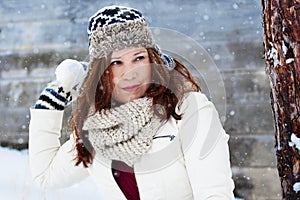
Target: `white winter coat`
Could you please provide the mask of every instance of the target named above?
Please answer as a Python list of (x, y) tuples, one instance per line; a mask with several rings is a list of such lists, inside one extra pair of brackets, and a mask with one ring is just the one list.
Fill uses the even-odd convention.
[[(178, 112), (183, 114), (183, 119), (177, 122), (172, 117), (164, 126), (159, 129), (156, 136), (162, 136), (173, 135), (176, 137), (172, 140), (168, 137), (158, 137), (153, 140), (153, 144), (150, 151), (134, 166), (136, 179), (140, 195), (141, 200), (182, 200), (186, 199), (207, 200), (225, 200), (234, 199), (233, 194), (234, 185), (233, 183), (229, 158), (228, 141), (229, 137), (223, 129), (214, 105), (206, 98), (204, 94), (193, 92), (186, 97)], [(117, 200), (126, 199), (113, 177), (110, 166), (104, 164), (96, 159), (89, 168), (74, 166), (74, 159), (76, 155), (74, 148), (74, 139), (70, 135), (70, 139), (61, 146), (59, 140), (62, 125), (63, 111), (58, 111), (38, 109), (30, 109), (31, 117), (29, 134), (29, 151), (31, 171), (35, 182), (43, 188), (56, 187), (64, 187), (69, 186), (81, 180), (90, 175), (98, 186), (104, 199), (108, 200), (112, 199)]]

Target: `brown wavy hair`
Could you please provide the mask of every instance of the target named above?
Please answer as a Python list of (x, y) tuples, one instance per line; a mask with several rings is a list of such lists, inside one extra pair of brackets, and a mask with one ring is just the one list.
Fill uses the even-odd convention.
[[(84, 84), (81, 95), (77, 98), (76, 106), (71, 115), (70, 121), (76, 143), (75, 148), (77, 152), (76, 162), (76, 166), (82, 163), (84, 167), (88, 167), (93, 161), (95, 153), (93, 148), (88, 139), (88, 135), (82, 129), (84, 122), (90, 114), (90, 110), (92, 109), (94, 114), (104, 109), (109, 109), (114, 107), (113, 100), (111, 99), (113, 88), (112, 81), (112, 74), (110, 70), (110, 55), (108, 58), (92, 59), (89, 63), (89, 72)], [(175, 108), (179, 105), (184, 94), (193, 91), (200, 91), (200, 86), (195, 81), (187, 68), (180, 62), (176, 59), (174, 59), (176, 65), (174, 69), (170, 71), (164, 65), (162, 60), (156, 50), (149, 48), (147, 50), (152, 68), (151, 69), (152, 82), (144, 95), (145, 96), (153, 98), (153, 109), (156, 104), (162, 105), (166, 112), (162, 113), (154, 109), (155, 114), (159, 116), (163, 120), (168, 120), (171, 116), (177, 120), (181, 120), (182, 114), (176, 113)]]

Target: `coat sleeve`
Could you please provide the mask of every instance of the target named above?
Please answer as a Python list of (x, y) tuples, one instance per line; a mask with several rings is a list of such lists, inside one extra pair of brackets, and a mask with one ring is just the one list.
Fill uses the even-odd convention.
[(190, 93), (184, 101), (180, 109), (183, 114), (183, 117), (178, 124), (182, 149), (184, 157), (186, 169), (188, 174), (191, 186), (193, 191), (194, 199), (205, 200), (230, 200), (234, 199), (233, 191), (234, 186), (230, 164), (228, 141), (229, 137), (225, 132), (220, 122), (218, 114), (212, 102), (208, 101), (205, 95), (200, 93)]
[(87, 169), (81, 166), (75, 166), (74, 157), (75, 159), (74, 141), (73, 136), (61, 146), (59, 139), (62, 125), (63, 111), (39, 109), (30, 109), (31, 116), (29, 128), (29, 160), (30, 168), (33, 179), (36, 184), (43, 188), (58, 188), (70, 186), (75, 183), (80, 181), (87, 177), (88, 173)]

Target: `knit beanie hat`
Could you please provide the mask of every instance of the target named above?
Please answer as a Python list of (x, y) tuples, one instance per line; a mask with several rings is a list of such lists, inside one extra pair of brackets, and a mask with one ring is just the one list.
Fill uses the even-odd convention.
[(175, 63), (173, 59), (168, 55), (162, 53), (157, 45), (156, 45), (150, 29), (141, 13), (137, 9), (121, 6), (108, 6), (98, 10), (95, 14), (90, 17), (87, 31), (88, 35), (89, 43), (89, 55), (95, 58), (100, 58), (105, 57), (115, 50), (119, 50), (130, 47), (139, 47), (152, 48), (156, 50), (160, 55), (163, 61), (167, 68), (171, 70), (175, 67)]

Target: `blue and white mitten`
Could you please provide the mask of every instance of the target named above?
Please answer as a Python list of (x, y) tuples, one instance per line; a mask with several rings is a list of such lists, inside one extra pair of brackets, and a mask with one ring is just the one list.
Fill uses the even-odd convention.
[(56, 76), (56, 80), (52, 82), (44, 89), (39, 97), (38, 101), (36, 102), (35, 107), (37, 109), (64, 110), (67, 105), (77, 98), (80, 88), (84, 80), (87, 73), (87, 66), (83, 63), (71, 59), (67, 59), (60, 63), (57, 67), (55, 72)]

